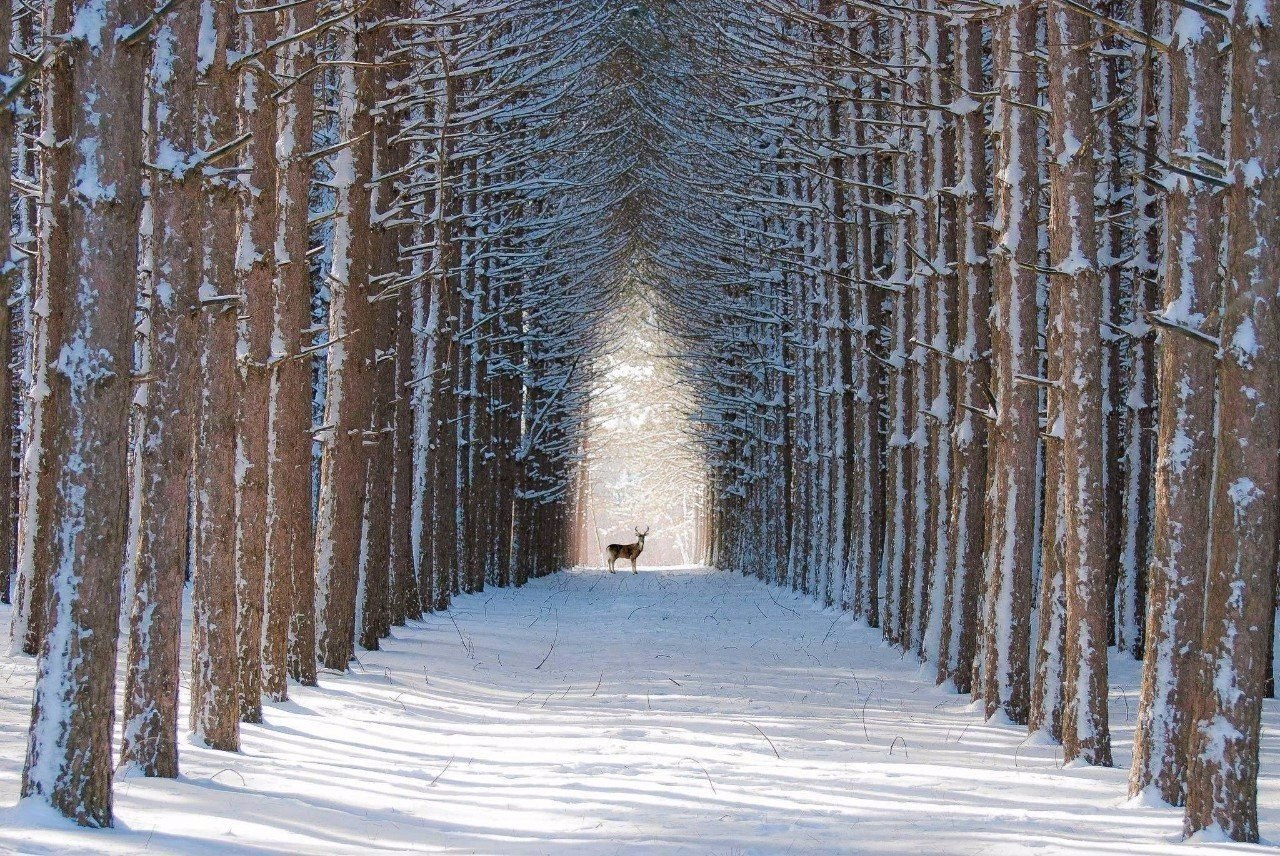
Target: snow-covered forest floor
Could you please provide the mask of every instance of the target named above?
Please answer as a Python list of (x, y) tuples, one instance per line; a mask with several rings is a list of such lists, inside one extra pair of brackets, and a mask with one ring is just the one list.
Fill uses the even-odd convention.
[[(431, 852), (513, 854), (691, 853), (696, 854), (1168, 854), (1258, 851), (1249, 845), (1178, 844), (1182, 811), (1128, 803), (1124, 796), (1136, 700), (1137, 667), (1113, 657), (1112, 707), (1117, 769), (1060, 768), (1055, 747), (1039, 744), (1014, 725), (986, 724), (969, 700), (933, 687), (930, 673), (880, 643), (878, 633), (796, 595), (732, 573), (685, 568), (617, 574), (583, 568), (508, 589), (458, 598), (452, 611), (397, 630), (381, 652), (362, 652), (352, 675), (324, 674), (319, 689), (293, 688), (292, 702), (267, 707), (266, 724), (243, 726), (243, 754), (229, 755), (185, 745), (180, 780), (126, 780), (117, 787), (117, 829), (84, 831), (17, 800), (34, 674), (29, 659), (0, 658), (0, 829), (0, 850), (25, 853), (322, 853)], [(1280, 704), (1266, 702), (1260, 792), (1263, 838), (1280, 840)]]

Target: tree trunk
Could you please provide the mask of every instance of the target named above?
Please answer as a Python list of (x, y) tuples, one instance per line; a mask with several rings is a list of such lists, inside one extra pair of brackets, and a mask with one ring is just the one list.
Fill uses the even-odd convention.
[[(388, 215), (394, 212), (395, 186), (380, 176), (393, 174), (403, 165), (399, 149), (394, 143), (396, 111), (389, 105), (374, 109), (389, 96), (390, 72), (383, 59), (394, 49), (390, 29), (383, 28), (363, 39), (359, 49), (362, 61), (372, 64), (367, 85), (365, 110), (374, 112), (371, 143), (371, 210), (376, 220), (370, 224), (370, 264), (368, 298), (374, 331), (371, 338), (372, 356), (369, 381), (372, 387), (372, 426), (366, 441), (370, 487), (366, 502), (366, 541), (361, 557), (362, 600), (358, 630), (359, 645), (367, 650), (378, 650), (380, 639), (390, 634), (392, 583), (390, 527), (394, 467), (392, 458), (395, 428), (397, 316), (399, 288), (398, 227)], [(395, 3), (379, 2), (371, 6), (371, 17), (378, 21), (396, 17)]]
[(337, 134), (344, 147), (333, 156), (335, 207), (331, 266), (327, 278), (331, 293), (329, 326), (328, 377), (316, 531), (315, 571), (319, 614), (318, 645), (320, 660), (326, 668), (345, 672), (354, 653), (359, 568), (365, 539), (365, 512), (369, 461), (365, 445), (372, 407), (371, 370), (375, 315), (370, 303), (369, 250), (372, 117), (367, 108), (370, 71), (357, 63), (370, 61), (367, 45), (374, 37), (363, 14), (337, 32)]
[(1033, 555), (1035, 550), (1034, 507), (1037, 488), (1036, 458), (1039, 411), (1035, 386), (1017, 380), (1019, 376), (1036, 376), (1036, 266), (1039, 250), (1038, 122), (1029, 106), (1037, 102), (1036, 66), (1032, 54), (1036, 45), (1037, 5), (1026, 3), (1004, 9), (993, 28), (993, 54), (1000, 95), (993, 124), (996, 130), (994, 190), (996, 242), (990, 252), (992, 269), (991, 368), (995, 416), (989, 435), (989, 483), (985, 510), (986, 576), (981, 693), (988, 718), (1001, 709), (1014, 722), (1027, 722), (1029, 687), (1029, 644)]
[[(240, 713), (243, 722), (262, 722), (263, 636), (267, 568), (267, 536), (276, 509), (268, 499), (268, 457), (270, 413), (274, 406), (269, 369), (272, 352), (275, 280), (278, 274), (274, 250), (278, 230), (276, 141), (277, 112), (270, 79), (256, 68), (242, 69), (239, 80), (243, 131), (252, 133), (242, 165), (247, 185), (241, 188), (241, 216), (236, 264), (236, 279), (241, 297), (238, 351), (242, 392), (237, 415), (236, 520), (235, 554), (237, 586)], [(278, 35), (274, 14), (239, 13), (239, 33), (245, 51), (261, 50)]]
[[(15, 214), (12, 175), (7, 167), (15, 155), (15, 138), (18, 126), (13, 109), (7, 108), (0, 112), (0, 163), (7, 166), (0, 171), (0, 232), (0, 603), (11, 603), (12, 560), (15, 542), (13, 522), (14, 507), (13, 458), (15, 395), (13, 369), (14, 346), (18, 337), (14, 336), (14, 314), (10, 308), (20, 279), (18, 265), (14, 259), (10, 229)], [(0, 4), (0, 69), (7, 75), (11, 74), (12, 4)]]
[(955, 423), (952, 436), (953, 476), (949, 526), (949, 564), (937, 677), (939, 681), (951, 680), (957, 693), (970, 693), (973, 687), (973, 662), (978, 631), (977, 611), (983, 571), (984, 535), (984, 509), (987, 475), (988, 393), (990, 389), (990, 335), (989, 324), (991, 283), (987, 236), (982, 227), (989, 215), (984, 147), (984, 113), (971, 94), (987, 90), (983, 70), (983, 27), (980, 20), (959, 19), (953, 27), (953, 66), (959, 93), (952, 107), (959, 113), (956, 139), (957, 201), (956, 224), (957, 333), (954, 356), (961, 361), (957, 383)]
[[(237, 319), (241, 298), (236, 289), (235, 246), (226, 238), (236, 233), (237, 193), (233, 176), (219, 171), (216, 163), (203, 170), (206, 190), (200, 211), (202, 249), (199, 388), (198, 420), (195, 448), (195, 525), (192, 576), (192, 638), (191, 729), (194, 738), (217, 750), (239, 750), (239, 685), (235, 548), (236, 524), (236, 418), (241, 391), (237, 360)], [(235, 14), (233, 0), (208, 0), (200, 8), (200, 32), (214, 34), (213, 40), (201, 40), (196, 63), (197, 145), (201, 152), (211, 152), (231, 142), (239, 131), (236, 113), (237, 79), (227, 57), (234, 48)]]
[(1216, 826), (1231, 840), (1257, 842), (1257, 783), (1261, 709), (1272, 642), (1280, 481), (1280, 457), (1276, 454), (1280, 425), (1280, 316), (1277, 306), (1277, 275), (1280, 270), (1280, 96), (1273, 71), (1280, 66), (1280, 3), (1274, 0), (1235, 5), (1231, 20), (1232, 90), (1229, 149), (1232, 183), (1228, 198), (1227, 265), (1217, 378), (1219, 393), (1209, 559), (1201, 649), (1204, 682), (1197, 698), (1190, 741), (1185, 830), (1190, 833)]
[[(1147, 656), (1144, 661), (1130, 782), (1132, 796), (1152, 786), (1171, 805), (1184, 805), (1192, 706), (1199, 692), (1199, 641), (1203, 616), (1204, 578), (1209, 552), (1209, 530), (1214, 448), (1215, 354), (1212, 344), (1191, 340), (1182, 332), (1166, 329), (1159, 338), (1160, 384), (1152, 562), (1150, 566), (1146, 623)], [(1165, 199), (1166, 233), (1161, 318), (1213, 335), (1217, 330), (1224, 193), (1213, 185), (1179, 177), (1168, 189)], [(1220, 105), (1224, 96), (1225, 68), (1217, 46), (1225, 37), (1224, 29), (1192, 9), (1182, 9), (1168, 57), (1167, 151), (1201, 152), (1220, 160), (1226, 152)], [(1175, 31), (1168, 21), (1164, 31)]]
[[(292, 85), (278, 110), (279, 132), (276, 149), (278, 206), (277, 275), (274, 285), (273, 334), (269, 399), (274, 403), (268, 418), (267, 486), (268, 506), (274, 509), (268, 520), (263, 671), (263, 692), (275, 702), (287, 698), (286, 674), (304, 685), (316, 685), (316, 658), (312, 454), (313, 361), (305, 352), (312, 315), (312, 286), (308, 263), (309, 233), (308, 190), (312, 164), (307, 154), (313, 138), (313, 88), (307, 75), (315, 62), (309, 40), (297, 40), (277, 52), (276, 71), (281, 85)], [(315, 5), (307, 3), (281, 11), (282, 33), (307, 31), (316, 21)]]
[(1049, 76), (1051, 213), (1049, 227), (1050, 256), (1054, 271), (1050, 285), (1059, 294), (1059, 314), (1061, 373), (1056, 379), (1061, 396), (1063, 493), (1063, 573), (1066, 595), (1063, 746), (1066, 762), (1080, 758), (1094, 765), (1110, 766), (1111, 755), (1106, 706), (1107, 688), (1108, 589), (1105, 539), (1096, 536), (1105, 531), (1103, 455), (1105, 451), (1102, 398), (1101, 298), (1094, 227), (1094, 160), (1090, 141), (1093, 132), (1091, 55), (1093, 29), (1089, 18), (1058, 1), (1049, 7), (1047, 33), (1049, 63), (1057, 72)]
[(197, 398), (201, 267), (199, 220), (190, 213), (201, 210), (203, 193), (200, 170), (183, 167), (196, 157), (194, 92), (199, 19), (195, 4), (183, 4), (159, 21), (154, 38), (167, 44), (175, 61), (154, 63), (150, 73), (150, 161), (160, 165), (165, 157), (179, 159), (171, 168), (153, 171), (150, 187), (153, 296), (149, 318), (151, 365), (138, 451), (140, 493), (135, 499), (138, 530), (134, 555), (128, 557), (133, 586), (121, 756), (121, 763), (147, 776), (177, 777), (179, 768), (177, 736), (181, 610), (186, 571), (192, 471), (193, 403)]
[(138, 272), (138, 220), (141, 202), (142, 81), (146, 73), (144, 45), (124, 43), (116, 36), (142, 21), (150, 7), (134, 0), (98, 4), (52, 0), (45, 8), (44, 33), (66, 34), (75, 20), (80, 38), (66, 41), (60, 54), (45, 71), (45, 130), (52, 140), (76, 142), (52, 146), (47, 150), (41, 249), (44, 260), (38, 310), (42, 317), (37, 386), (31, 390), (42, 422), (31, 452), (45, 461), (32, 488), (40, 500), (36, 531), (29, 531), (32, 573), (48, 582), (42, 602), (44, 635), (40, 652), (21, 795), (40, 799), (81, 825), (101, 827), (112, 825), (111, 753), (121, 575), (125, 557), (128, 428), (132, 395), (133, 334)]

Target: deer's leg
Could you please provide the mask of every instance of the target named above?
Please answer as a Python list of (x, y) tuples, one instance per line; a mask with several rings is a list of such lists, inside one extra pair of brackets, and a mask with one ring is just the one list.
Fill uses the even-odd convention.
[(632, 559), (631, 557), (631, 562), (633, 569), (633, 574), (638, 573), (637, 564), (637, 560), (634, 556)]

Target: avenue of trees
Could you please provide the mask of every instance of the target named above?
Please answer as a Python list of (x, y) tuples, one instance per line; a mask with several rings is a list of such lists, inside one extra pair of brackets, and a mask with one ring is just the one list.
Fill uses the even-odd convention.
[[(471, 3), (167, 2), (50, 0), (39, 8), (3, 5), (17, 75), (8, 87), (3, 141), (16, 167), (6, 199), (16, 235), (3, 305), (20, 308), (10, 329), (23, 359), (16, 379), (21, 412), (18, 488), (4, 498), (17, 520), (12, 644), (40, 662), (23, 789), (85, 825), (110, 825), (112, 775), (118, 764), (146, 776), (178, 775), (178, 685), (189, 686), (191, 736), (214, 749), (237, 750), (240, 722), (261, 721), (264, 700), (285, 700), (290, 680), (315, 685), (318, 670), (346, 671), (358, 648), (375, 650), (392, 626), (448, 606), (452, 594), (523, 582), (564, 567), (571, 483), (592, 357), (606, 329), (595, 322), (617, 295), (597, 278), (620, 250), (599, 213), (608, 207), (608, 183), (575, 181), (565, 170), (611, 169), (609, 160), (583, 161), (573, 115), (609, 77), (570, 61), (579, 27), (608, 25), (560, 2), (470, 8)], [(191, 601), (190, 675), (179, 675), (184, 586)], [(125, 689), (121, 723), (112, 717), (117, 685)]]
[[(0, 191), (9, 220), (1, 327), (18, 369), (0, 381), (13, 422), (0, 435), (17, 450), (0, 543), (12, 553), (13, 647), (39, 662), (23, 791), (86, 825), (110, 825), (112, 771), (178, 775), (178, 684), (188, 687), (191, 735), (212, 748), (236, 750), (240, 726), (324, 669), (341, 672), (396, 625), (449, 605), (451, 596), (555, 572), (584, 549), (580, 508), (593, 388), (638, 300), (669, 342), (707, 478), (706, 561), (793, 587), (865, 621), (996, 716), (1061, 741), (1064, 760), (1110, 766), (1108, 649), (1144, 660), (1130, 789), (1185, 807), (1185, 830), (1255, 841), (1260, 709), (1271, 688), (1280, 480), (1280, 33), (1280, 0), (951, 0), (632, 0), (156, 0), (0, 2), (0, 48), (7, 51), (0, 144), (13, 167)], [(190, 676), (178, 674), (184, 594), (190, 598)]]
[[(1280, 496), (1280, 136), (1280, 9), (1273, 3), (1041, 0), (880, 3), (770, 1), (748, 9), (724, 2), (711, 31), (686, 18), (666, 29), (701, 33), (697, 47), (660, 60), (676, 98), (653, 93), (661, 125), (699, 153), (668, 186), (692, 196), (669, 206), (666, 219), (683, 225), (663, 307), (668, 325), (695, 355), (687, 371), (704, 409), (702, 440), (713, 472), (713, 562), (794, 587), (880, 627), (886, 640), (936, 666), (937, 680), (983, 701), (986, 712), (1059, 739), (1065, 760), (1109, 766), (1108, 647), (1144, 661), (1130, 788), (1185, 808), (1185, 829), (1257, 841), (1256, 785), (1262, 698), (1270, 694)], [(708, 107), (677, 112), (671, 104), (701, 98)]]

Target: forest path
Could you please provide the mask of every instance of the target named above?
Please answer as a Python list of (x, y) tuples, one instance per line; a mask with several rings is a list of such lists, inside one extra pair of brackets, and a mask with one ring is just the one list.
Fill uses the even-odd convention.
[[(1132, 854), (1240, 852), (1239, 845), (1177, 846), (1180, 811), (1125, 803), (1126, 769), (1060, 768), (1056, 747), (1038, 745), (1013, 725), (987, 724), (967, 699), (933, 687), (930, 673), (879, 643), (878, 633), (786, 591), (728, 572), (684, 568), (618, 573), (579, 568), (525, 586), (457, 598), (453, 610), (397, 630), (381, 652), (363, 652), (353, 675), (323, 675), (320, 689), (295, 688), (293, 701), (268, 707), (265, 726), (245, 726), (240, 756), (184, 746), (184, 777), (176, 781), (130, 779), (117, 784), (118, 830), (80, 832), (25, 805), (0, 810), (0, 852), (284, 853), (695, 854)], [(0, 804), (16, 802), (30, 692), (30, 660), (0, 663)], [(1265, 736), (1263, 836), (1280, 839), (1279, 748), (1272, 727)], [(1118, 764), (1127, 765), (1134, 693), (1113, 692)], [(1125, 663), (1113, 684), (1132, 685), (1137, 669)], [(1280, 720), (1268, 701), (1268, 724)]]

